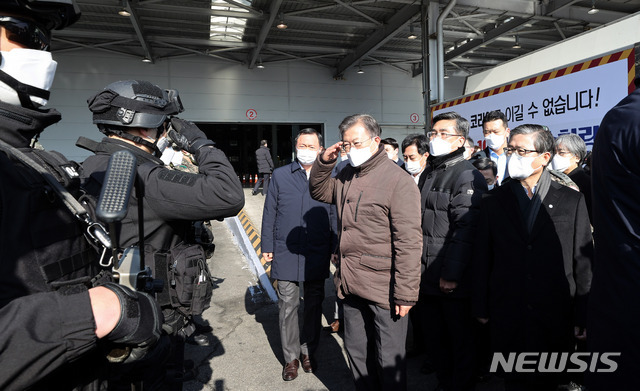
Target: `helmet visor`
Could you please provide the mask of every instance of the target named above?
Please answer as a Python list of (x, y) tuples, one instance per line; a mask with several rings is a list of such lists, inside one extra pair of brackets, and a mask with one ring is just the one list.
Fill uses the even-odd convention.
[(40, 27), (33, 22), (22, 20), (14, 17), (6, 16), (0, 16), (0, 26), (4, 27), (7, 31), (7, 38), (12, 41), (21, 45), (27, 48), (38, 50), (48, 51), (50, 47), (51, 36), (50, 32)]
[(177, 90), (169, 89), (165, 91), (165, 98), (169, 103), (165, 109), (169, 115), (174, 115), (183, 112), (184, 108)]

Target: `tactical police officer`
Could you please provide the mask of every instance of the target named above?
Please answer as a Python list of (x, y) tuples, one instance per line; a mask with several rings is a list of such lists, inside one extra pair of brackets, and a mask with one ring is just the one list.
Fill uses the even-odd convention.
[(0, 8), (0, 197), (0, 390), (46, 390), (97, 389), (104, 386), (106, 362), (104, 350), (98, 348), (109, 341), (122, 342), (146, 352), (160, 336), (162, 315), (154, 300), (148, 295), (109, 283), (94, 288), (91, 282), (99, 272), (97, 254), (84, 238), (87, 216), (83, 213), (71, 212), (62, 199), (67, 196), (69, 204), (77, 194), (79, 181), (76, 164), (66, 160), (61, 154), (32, 149), (31, 144), (45, 128), (61, 119), (60, 113), (53, 109), (44, 109), (56, 67), (48, 50), (52, 29), (62, 29), (75, 22), (81, 15), (73, 0), (3, 0)]
[[(147, 81), (129, 80), (112, 83), (88, 100), (94, 123), (106, 137), (99, 143), (82, 138), (76, 144), (96, 153), (83, 162), (83, 187), (91, 194), (98, 196), (110, 156), (118, 150), (128, 150), (137, 157), (137, 184), (140, 193), (132, 192), (126, 217), (117, 228), (118, 240), (121, 248), (144, 245), (143, 255), (146, 265), (150, 266), (155, 277), (165, 281), (163, 290), (156, 295), (165, 317), (164, 327), (173, 337), (173, 352), (168, 365), (160, 372), (168, 374), (165, 381), (168, 389), (181, 389), (184, 339), (194, 328), (189, 323), (189, 315), (197, 315), (209, 304), (210, 292), (200, 295), (191, 284), (195, 275), (199, 284), (207, 281), (208, 270), (202, 248), (188, 243), (193, 220), (217, 219), (236, 215), (244, 205), (244, 195), (238, 177), (226, 157), (203, 132), (192, 123), (173, 116), (183, 110), (177, 91), (162, 89)], [(159, 157), (171, 142), (194, 156), (199, 170), (198, 174), (176, 171), (164, 166)], [(144, 232), (140, 238), (140, 226)]]

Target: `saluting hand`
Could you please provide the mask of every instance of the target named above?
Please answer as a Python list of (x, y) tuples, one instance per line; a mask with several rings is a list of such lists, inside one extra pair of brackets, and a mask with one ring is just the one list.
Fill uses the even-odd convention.
[(340, 141), (325, 149), (322, 155), (323, 162), (324, 161), (332, 161), (336, 159), (337, 159), (340, 154), (340, 151), (342, 147), (342, 141)]

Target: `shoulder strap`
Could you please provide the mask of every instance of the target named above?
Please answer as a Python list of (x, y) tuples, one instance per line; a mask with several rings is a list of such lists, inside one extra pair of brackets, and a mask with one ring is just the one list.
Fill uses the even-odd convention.
[(111, 246), (108, 236), (101, 225), (93, 221), (84, 206), (77, 201), (60, 183), (48, 170), (37, 163), (24, 153), (12, 146), (1, 140), (0, 141), (0, 150), (4, 151), (9, 156), (13, 157), (27, 166), (33, 169), (41, 175), (57, 194), (67, 209), (81, 222), (87, 226), (87, 232), (94, 241), (99, 241), (103, 246), (107, 247)]
[(77, 140), (75, 145), (79, 147), (90, 151), (94, 153), (98, 152), (98, 147), (100, 143), (94, 140), (81, 136)]
[(55, 151), (46, 151), (37, 149), (33, 149), (34, 156), (40, 161), (36, 161), (54, 176), (56, 180), (62, 184), (65, 189), (72, 188), (72, 191), (76, 191), (79, 186), (79, 182), (80, 176), (77, 163), (70, 161), (60, 153)]

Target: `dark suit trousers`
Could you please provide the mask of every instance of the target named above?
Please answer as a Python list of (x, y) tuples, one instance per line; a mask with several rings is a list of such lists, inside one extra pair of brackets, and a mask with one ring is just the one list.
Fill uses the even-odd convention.
[(253, 189), (253, 193), (255, 194), (257, 193), (260, 186), (261, 183), (263, 188), (262, 190), (262, 194), (265, 195), (267, 194), (271, 174), (269, 173), (260, 173), (261, 177), (257, 180), (255, 185)]
[(420, 298), (422, 314), (422, 325), (426, 342), (440, 383), (446, 390), (459, 391), (474, 390), (475, 363), (474, 358), (474, 348), (475, 342), (473, 336), (474, 332), (470, 307), (470, 300), (466, 298), (455, 298), (443, 296), (422, 295)]
[(400, 318), (392, 314), (392, 310), (382, 308), (366, 300), (350, 295), (343, 300), (344, 322), (344, 341), (356, 389), (364, 391), (391, 390), (406, 390), (407, 386), (406, 375), (406, 359), (405, 348), (408, 325), (408, 316)]
[(298, 317), (298, 310), (300, 302), (300, 291), (299, 286), (300, 282), (292, 281), (278, 280), (277, 289), (279, 300), (279, 322), (281, 342), (285, 364), (299, 358), (301, 354), (313, 355), (318, 345), (321, 329), (322, 303), (324, 299), (324, 280), (303, 281), (303, 295), (304, 300), (303, 313), (302, 338), (300, 338), (300, 327)]

